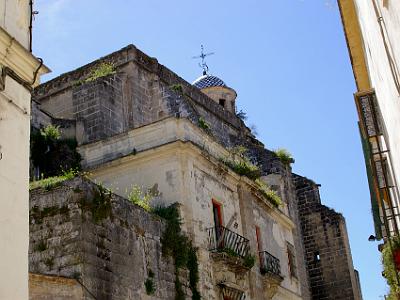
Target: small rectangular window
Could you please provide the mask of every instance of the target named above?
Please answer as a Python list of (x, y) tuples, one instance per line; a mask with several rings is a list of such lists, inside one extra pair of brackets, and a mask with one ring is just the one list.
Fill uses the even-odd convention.
[(219, 99), (219, 104), (223, 107), (225, 107), (225, 104), (226, 100), (224, 99)]
[(294, 247), (292, 244), (288, 243), (287, 244), (288, 265), (289, 271), (290, 276), (297, 278), (297, 270), (295, 254)]
[(262, 250), (262, 241), (260, 231), (259, 225), (258, 227), (257, 225), (255, 226), (256, 232), (257, 248), (258, 252), (261, 252)]
[(314, 260), (315, 262), (319, 262), (320, 260), (320, 256), (319, 251), (315, 251), (314, 254)]

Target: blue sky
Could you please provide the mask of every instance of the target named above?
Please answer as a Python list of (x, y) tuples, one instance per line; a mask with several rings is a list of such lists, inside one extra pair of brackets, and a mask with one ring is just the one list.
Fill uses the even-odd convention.
[(205, 44), (206, 51), (216, 52), (207, 60), (211, 74), (219, 76), (238, 93), (237, 106), (248, 114), (248, 125), (254, 124), (257, 128), (258, 136), (268, 148), (274, 149), (283, 147), (289, 150), (295, 158), (294, 171), (320, 183), (323, 202), (346, 217), (354, 264), (360, 273), (364, 300), (380, 300), (387, 290), (381, 274), (380, 257), (376, 243), (367, 242), (368, 236), (373, 233), (368, 187), (357, 125), (357, 117), (353, 97), (355, 86), (338, 9), (334, 0), (218, 0), (191, 1), (187, 0), (112, 0), (35, 0), (35, 9), (39, 11), (34, 24), (33, 53), (42, 58), (53, 71), (45, 80), (80, 66), (132, 43), (191, 83), (202, 71), (191, 57), (200, 53), (200, 44)]

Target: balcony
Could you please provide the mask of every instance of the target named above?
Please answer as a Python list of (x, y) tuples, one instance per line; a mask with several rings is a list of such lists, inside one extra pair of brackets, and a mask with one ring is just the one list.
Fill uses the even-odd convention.
[(245, 258), (249, 253), (249, 240), (238, 234), (222, 226), (214, 227), (208, 229), (208, 250), (215, 252), (224, 252), (229, 255), (234, 257), (238, 257)]
[(268, 273), (268, 274), (272, 274), (277, 276), (281, 276), (280, 261), (280, 260), (269, 253), (270, 252), (265, 251), (261, 251), (260, 253), (259, 251), (260, 263), (260, 273), (264, 275)]
[(280, 260), (272, 255), (266, 251), (259, 252), (260, 262), (260, 271), (263, 276), (264, 285), (264, 289), (265, 299), (271, 300), (277, 292), (278, 288), (283, 280), (283, 278), (281, 275)]
[(248, 262), (251, 257), (250, 253), (249, 240), (238, 234), (224, 227), (223, 226), (210, 228), (208, 230), (208, 250), (211, 251), (211, 257), (213, 260), (213, 266), (216, 278), (220, 281), (226, 280), (226, 275), (228, 271), (237, 274), (242, 274), (248, 272), (252, 267)]

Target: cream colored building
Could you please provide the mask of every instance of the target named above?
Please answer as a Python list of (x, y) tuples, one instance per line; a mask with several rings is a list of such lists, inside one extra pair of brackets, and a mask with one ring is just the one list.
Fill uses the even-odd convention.
[(1, 69), (0, 88), (0, 225), (0, 299), (28, 299), (28, 255), (29, 229), (28, 225), (29, 217), (28, 203), (29, 165), (29, 148), (31, 88), (38, 84), (40, 75), (49, 71), (30, 51), (31, 38), (29, 29), (31, 17), (31, 8), (28, 0), (0, 0), (0, 65)]
[[(323, 298), (336, 300), (338, 294), (345, 295), (346, 299), (360, 299), (360, 292), (353, 281), (354, 273), (344, 217), (320, 203), (317, 185), (310, 180), (293, 173), (290, 166), (292, 158), (283, 159), (263, 145), (252, 133), (235, 110), (236, 92), (216, 76), (205, 74), (190, 84), (131, 44), (122, 49), (41, 85), (35, 89), (33, 126), (39, 129), (50, 124), (60, 124), (63, 137), (76, 137), (78, 151), (82, 157), (81, 166), (92, 180), (105, 186), (126, 199), (133, 185), (159, 192), (151, 205), (178, 203), (183, 229), (198, 249), (199, 273), (198, 289), (203, 299), (225, 300), (262, 299), (286, 300)], [(90, 291), (100, 298), (107, 293), (105, 286), (112, 285), (120, 291), (127, 281), (119, 279), (110, 280), (108, 274), (120, 275), (111, 267), (104, 273), (83, 274), (82, 280), (88, 282)], [(70, 254), (58, 249), (59, 266), (50, 270), (31, 263), (32, 271), (40, 274), (72, 277), (72, 268), (61, 256)], [(239, 162), (247, 161), (259, 166), (257, 175), (241, 171)], [(32, 261), (54, 255), (51, 250), (35, 251), (35, 239), (32, 243)], [(143, 290), (136, 290), (130, 285), (124, 288), (132, 295), (138, 292), (141, 298), (113, 296), (117, 299), (149, 299)], [(49, 206), (50, 195), (36, 190), (34, 202)], [(81, 263), (95, 265), (98, 270), (102, 269), (103, 261), (94, 261), (88, 256)], [(117, 264), (120, 255), (110, 248), (109, 262)], [(151, 299), (169, 299), (159, 289)], [(237, 146), (246, 149), (244, 157), (234, 153)], [(45, 237), (47, 244), (62, 240), (62, 238)], [(144, 278), (136, 278), (135, 284), (142, 288)], [(118, 218), (129, 220), (123, 211), (118, 211)], [(147, 236), (145, 229), (150, 224), (142, 224), (141, 234)], [(33, 223), (33, 237), (41, 233)], [(234, 164), (226, 162), (236, 155)], [(104, 74), (92, 80), (92, 74)], [(246, 264), (252, 255), (254, 264)], [(264, 191), (258, 179), (266, 184)], [(41, 162), (34, 163), (34, 167), (41, 167)], [(111, 217), (106, 222), (116, 223)], [(133, 276), (127, 282), (135, 281)], [(139, 268), (139, 263), (131, 267)]]
[[(57, 78), (37, 88), (33, 98), (41, 108), (57, 119), (76, 119), (75, 133), (83, 169), (89, 171), (93, 180), (109, 188), (115, 193), (126, 198), (134, 185), (156, 189), (160, 194), (152, 205), (179, 203), (184, 230), (198, 249), (200, 278), (198, 288), (203, 299), (309, 299), (303, 249), (301, 245), (299, 227), (293, 219), (297, 211), (287, 206), (293, 206), (296, 198), (291, 180), (291, 170), (257, 141), (246, 126), (235, 114), (236, 92), (215, 76), (205, 75), (191, 85), (187, 82), (167, 83), (165, 79), (176, 75), (167, 69), (160, 75), (153, 75), (146, 66), (148, 57), (132, 46), (128, 46), (127, 51), (121, 50), (110, 55), (116, 67), (116, 73), (79, 85), (72, 82), (82, 80), (107, 59), (96, 62), (71, 73), (62, 81)], [(283, 201), (279, 208), (263, 195), (254, 181), (238, 174), (221, 162), (221, 158), (228, 156), (235, 143), (245, 143), (248, 138), (249, 146), (260, 151), (259, 156), (269, 160), (277, 167), (275, 172), (264, 173), (260, 179), (273, 188)], [(243, 259), (249, 255), (255, 256), (255, 267), (249, 268), (243, 264)], [(225, 248), (235, 252), (234, 256), (224, 253)], [(184, 93), (192, 93), (193, 101)], [(46, 126), (45, 122), (37, 122), (39, 126)], [(204, 101), (203, 107), (198, 101)]]
[[(160, 201), (164, 204), (180, 203), (185, 231), (189, 233), (199, 251), (200, 281), (199, 285), (203, 299), (220, 299), (218, 284), (225, 283), (227, 287), (245, 295), (247, 299), (273, 299), (303, 299), (298, 278), (290, 275), (287, 253), (287, 244), (294, 245), (293, 231), (295, 226), (288, 213), (287, 206), (277, 208), (257, 192), (258, 188), (253, 181), (230, 170), (222, 165), (218, 158), (227, 155), (227, 150), (196, 126), (186, 119), (169, 118), (163, 121), (134, 130), (105, 142), (94, 143), (79, 147), (86, 166), (90, 168), (93, 179), (103, 184), (122, 196), (126, 197), (134, 183), (149, 189), (155, 185), (161, 194)], [(263, 255), (273, 255), (281, 271), (275, 274), (271, 270), (271, 276), (261, 275), (259, 271), (260, 263), (250, 271), (236, 261), (232, 262), (218, 252), (214, 253), (217, 248), (215, 237), (216, 224), (214, 211), (217, 205), (220, 209), (221, 224), (228, 233), (247, 242), (243, 251), (251, 250), (251, 254), (258, 256), (257, 250)], [(127, 151), (134, 143), (138, 153), (95, 167), (96, 158), (114, 154), (111, 144), (118, 145), (118, 151)], [(279, 175), (270, 175), (262, 178), (270, 185), (278, 186), (283, 189), (284, 185)], [(258, 245), (255, 229), (259, 228)], [(207, 145), (206, 150), (200, 145)], [(139, 145), (133, 141), (140, 141)]]
[(400, 2), (391, 0), (338, 0), (345, 33), (357, 88), (355, 95), (356, 104), (359, 112), (361, 134), (363, 141), (369, 178), (376, 233), (378, 239), (390, 236), (398, 236), (400, 232), (399, 206), (400, 160), (400, 74), (399, 70), (400, 58)]

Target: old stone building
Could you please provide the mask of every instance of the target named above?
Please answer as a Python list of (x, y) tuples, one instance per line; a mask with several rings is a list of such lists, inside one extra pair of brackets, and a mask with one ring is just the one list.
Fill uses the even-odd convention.
[(361, 299), (361, 290), (358, 273), (347, 267), (353, 265), (352, 260), (345, 221), (342, 215), (327, 207), (321, 204), (318, 185), (306, 178), (293, 174), (293, 178), (296, 189), (300, 222), (302, 229), (304, 246), (306, 250), (305, 255), (310, 284), (311, 293), (315, 299)]
[[(37, 182), (31, 192), (31, 224), (30, 269), (31, 273), (51, 275), (62, 280), (75, 278), (81, 286), (76, 292), (86, 299), (171, 299), (198, 298), (197, 290), (203, 299), (340, 299), (362, 299), (353, 265), (343, 217), (320, 204), (319, 198), (307, 199), (302, 182), (310, 186), (309, 181), (291, 172), (292, 159), (269, 150), (255, 137), (235, 110), (236, 92), (217, 77), (205, 73), (191, 85), (149, 56), (131, 45), (71, 72), (60, 76), (35, 89), (32, 125), (36, 131), (51, 124), (58, 125), (63, 137), (76, 140), (75, 147), (47, 146), (48, 154), (64, 168), (72, 166), (74, 161), (54, 154), (58, 148), (71, 154), (76, 149), (81, 158), (80, 164), (87, 174), (55, 185)], [(178, 269), (177, 260), (162, 254), (168, 242), (169, 223), (142, 209), (128, 201), (135, 185), (152, 192), (151, 207), (177, 207), (181, 220), (183, 233), (192, 244), (198, 264), (198, 278), (190, 265)], [(44, 173), (53, 175), (54, 167), (45, 157), (32, 161), (32, 178)], [(48, 279), (40, 290), (58, 289), (61, 284), (55, 278), (52, 286)], [(310, 255), (315, 256), (319, 250), (321, 263), (312, 266)], [(309, 229), (311, 220), (315, 223), (315, 231)], [(149, 280), (156, 286), (149, 291)], [(323, 237), (326, 242), (313, 242)], [(99, 206), (103, 209), (99, 219)]]

